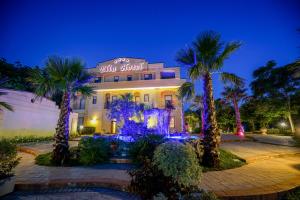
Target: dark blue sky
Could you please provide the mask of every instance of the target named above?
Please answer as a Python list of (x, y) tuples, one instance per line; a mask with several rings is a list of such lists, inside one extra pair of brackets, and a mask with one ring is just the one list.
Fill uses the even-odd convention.
[[(104, 1), (82, 1), (76, 0), (70, 1), (6, 0), (0, 0), (0, 57), (5, 57), (9, 62), (19, 61), (27, 65), (37, 65), (42, 66), (46, 58), (51, 55), (74, 56), (83, 59), (88, 67), (94, 67), (97, 62), (116, 57), (135, 57), (144, 58), (150, 62), (165, 62), (167, 66), (178, 65), (175, 61), (176, 52), (190, 42), (201, 32), (207, 30), (214, 30), (220, 32), (225, 41), (238, 40), (242, 41), (243, 45), (225, 64), (225, 71), (234, 72), (243, 77), (249, 82), (251, 78), (251, 74), (254, 69), (271, 59), (275, 59), (280, 65), (293, 61), (300, 56), (300, 35), (295, 30), (300, 27), (300, 0), (264, 0), (254, 1), (233, 0), (197, 1)], [(215, 89), (218, 96), (222, 88), (221, 83), (215, 80)], [(186, 70), (182, 69), (183, 77)]]

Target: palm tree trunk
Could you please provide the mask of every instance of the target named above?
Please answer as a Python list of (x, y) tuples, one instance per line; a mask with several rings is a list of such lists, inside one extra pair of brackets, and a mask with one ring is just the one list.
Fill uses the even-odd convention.
[(233, 97), (233, 103), (235, 112), (236, 122), (236, 135), (240, 136), (244, 136), (244, 132), (241, 122), (240, 114), (238, 105), (237, 101), (235, 97)]
[(296, 131), (295, 132), (295, 127), (293, 122), (292, 117), (290, 112), (288, 112), (288, 118), (291, 129), (291, 131), (294, 135)]
[(69, 147), (68, 142), (69, 130), (69, 126), (70, 106), (70, 92), (66, 91), (63, 95), (60, 111), (59, 117), (57, 125), (56, 132), (54, 138), (55, 141), (54, 146), (52, 157), (53, 161), (58, 165), (64, 165), (68, 161), (69, 155)]
[(213, 93), (212, 79), (210, 74), (208, 73), (203, 76), (204, 82), (203, 86), (204, 88), (203, 111), (204, 111), (204, 138), (203, 140), (204, 144), (204, 148), (203, 163), (205, 166), (212, 167), (219, 167), (220, 162), (219, 155), (219, 151), (220, 135), (217, 124), (216, 117)]

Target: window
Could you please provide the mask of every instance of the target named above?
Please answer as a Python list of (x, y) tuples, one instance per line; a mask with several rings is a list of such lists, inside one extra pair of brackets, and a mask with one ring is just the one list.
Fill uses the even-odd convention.
[(172, 104), (172, 95), (165, 95), (165, 106)]
[(105, 100), (104, 109), (108, 109), (110, 105), (110, 95), (108, 92), (105, 96)]
[(151, 80), (152, 78), (152, 74), (144, 74), (144, 80)]
[(161, 72), (160, 75), (161, 75), (161, 79), (174, 79), (175, 77), (175, 72)]
[(127, 77), (127, 81), (132, 81), (132, 75), (128, 75)]
[(114, 82), (118, 82), (119, 80), (119, 76), (114, 76)]
[(93, 96), (93, 98), (92, 103), (95, 104), (97, 103), (97, 96)]
[(144, 102), (149, 102), (149, 94), (144, 94)]
[(140, 96), (135, 96), (135, 102), (138, 103), (140, 102)]
[(170, 122), (169, 127), (171, 128), (175, 128), (175, 119), (173, 115), (170, 119)]
[(112, 96), (112, 101), (116, 100), (117, 98), (117, 96)]
[(94, 82), (96, 83), (100, 83), (102, 79), (101, 77), (97, 77), (97, 79), (96, 77)]
[(85, 99), (83, 98), (80, 99), (79, 109), (84, 109), (85, 107)]

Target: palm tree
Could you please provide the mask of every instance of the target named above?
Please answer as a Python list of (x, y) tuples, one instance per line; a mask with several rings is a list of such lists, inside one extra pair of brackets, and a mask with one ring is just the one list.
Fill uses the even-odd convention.
[(46, 63), (46, 67), (40, 70), (38, 69), (33, 69), (31, 72), (32, 76), (28, 79), (33, 85), (35, 89), (36, 98), (46, 97), (50, 97), (56, 94), (61, 92), (63, 94), (61, 103), (59, 116), (57, 124), (56, 132), (54, 138), (55, 142), (53, 151), (52, 158), (55, 163), (59, 165), (64, 165), (68, 161), (69, 153), (69, 146), (68, 142), (69, 128), (70, 102), (71, 98), (75, 96), (76, 92), (84, 96), (90, 96), (93, 92), (93, 88), (85, 84), (90, 81), (91, 77), (84, 69), (83, 65), (81, 61), (77, 59), (71, 59), (58, 57), (54, 56), (49, 58)]
[(222, 67), (224, 62), (233, 52), (239, 48), (241, 44), (238, 42), (223, 43), (219, 34), (212, 31), (208, 31), (203, 33), (194, 41), (190, 47), (180, 50), (177, 55), (177, 61), (189, 67), (189, 76), (192, 81), (203, 79), (203, 96), (204, 126), (204, 153), (203, 160), (204, 164), (210, 167), (218, 167), (220, 162), (219, 155), (220, 132), (219, 132), (217, 124), (213, 94), (212, 74), (216, 73), (220, 73), (222, 81), (237, 81), (236, 77), (232, 74), (221, 72)]
[(231, 102), (233, 105), (235, 113), (236, 123), (236, 134), (239, 136), (244, 136), (244, 130), (242, 126), (239, 108), (239, 102), (244, 100), (247, 98), (246, 89), (243, 87), (236, 86), (232, 87), (226, 86), (225, 88), (224, 86), (224, 91), (222, 92), (225, 102)]
[[(12, 106), (6, 102), (0, 101), (0, 110), (4, 110), (5, 109), (10, 111), (14, 111)], [(5, 79), (3, 78), (1, 79), (0, 80), (0, 88), (2, 88), (4, 83), (8, 80)], [(0, 91), (0, 96), (6, 95), (6, 92)]]

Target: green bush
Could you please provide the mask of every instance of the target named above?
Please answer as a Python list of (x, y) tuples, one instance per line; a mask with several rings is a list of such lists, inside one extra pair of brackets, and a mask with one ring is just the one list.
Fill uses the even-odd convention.
[(133, 160), (136, 163), (141, 163), (146, 159), (152, 159), (154, 152), (155, 148), (159, 145), (166, 141), (164, 137), (164, 136), (157, 134), (148, 134), (150, 135), (145, 135), (145, 136), (138, 139), (138, 140), (131, 144), (130, 148), (129, 149), (129, 155)]
[(78, 146), (79, 154), (79, 162), (84, 165), (90, 165), (104, 162), (105, 161), (109, 158), (110, 147), (108, 142), (105, 139), (101, 138), (94, 139), (94, 138), (89, 137), (87, 138), (82, 138), (79, 142)]
[(199, 166), (200, 165), (202, 165), (202, 159), (204, 152), (204, 147), (202, 141), (203, 140), (188, 140), (187, 143), (189, 143), (194, 149), (194, 151), (196, 154)]
[(281, 129), (277, 128), (272, 128), (267, 130), (267, 134), (281, 135), (285, 136), (289, 136), (293, 135), (291, 131), (290, 130), (279, 128)]
[(185, 187), (197, 186), (200, 182), (202, 174), (202, 169), (199, 164), (196, 154), (193, 147), (189, 144), (184, 144), (177, 142), (170, 141), (162, 144), (158, 146), (154, 153), (153, 162), (158, 168), (160, 170), (162, 170), (163, 174), (168, 177), (172, 177), (173, 181)]
[(95, 133), (95, 127), (83, 127), (83, 128), (80, 132), (81, 135), (90, 135)]
[(33, 136), (16, 136), (12, 138), (8, 139), (11, 142), (17, 144), (25, 143), (36, 142), (49, 141), (53, 140), (53, 136), (45, 136), (41, 137), (39, 136), (35, 136), (31, 135)]
[(9, 177), (13, 175), (12, 170), (12, 169), (16, 167), (19, 162), (20, 158), (17, 158), (17, 149), (16, 145), (12, 143), (8, 140), (7, 139), (3, 139), (1, 140), (0, 141), (0, 179), (3, 179)]
[[(41, 154), (39, 155), (35, 158), (35, 162), (37, 165), (48, 166), (56, 166), (55, 162), (53, 162), (52, 157), (52, 152), (48, 152), (48, 153)], [(70, 153), (70, 157), (66, 164), (66, 166), (75, 166), (80, 165), (79, 160), (79, 152), (78, 147), (72, 147), (69, 149)]]

